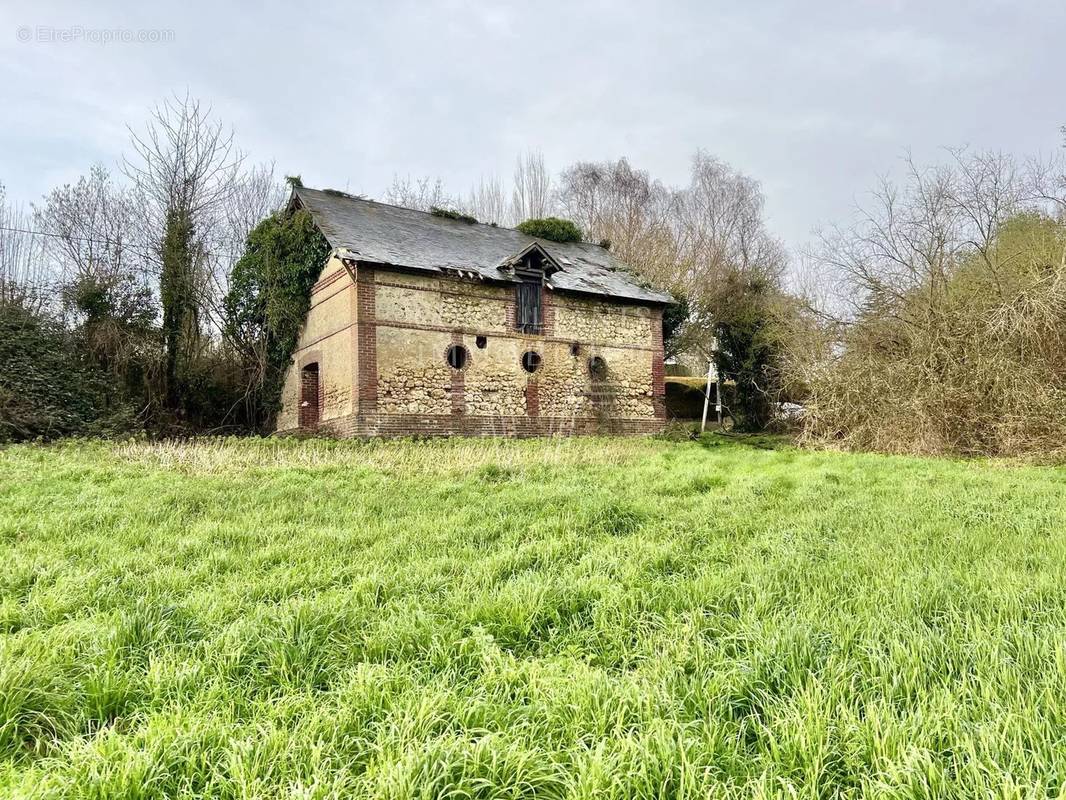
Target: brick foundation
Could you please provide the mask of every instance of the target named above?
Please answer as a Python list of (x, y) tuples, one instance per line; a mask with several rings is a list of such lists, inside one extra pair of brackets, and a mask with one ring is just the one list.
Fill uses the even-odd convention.
[[(318, 432), (343, 438), (368, 438), (372, 437), (395, 438), (410, 436), (494, 436), (515, 438), (580, 435), (651, 435), (662, 432), (665, 422), (659, 419), (617, 419), (602, 421), (589, 418), (570, 419), (558, 417), (431, 415), (390, 414), (355, 414), (321, 423)], [(296, 431), (280, 431), (281, 435)]]
[(538, 383), (536, 378), (530, 378), (527, 383), (525, 390), (525, 404), (527, 417), (539, 417), (539, 402)]

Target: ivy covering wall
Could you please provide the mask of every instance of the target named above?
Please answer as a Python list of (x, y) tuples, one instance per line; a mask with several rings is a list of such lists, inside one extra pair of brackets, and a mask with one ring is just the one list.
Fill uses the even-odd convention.
[(253, 426), (263, 432), (271, 431), (278, 411), (284, 378), (310, 305), (310, 292), (329, 255), (330, 245), (314, 225), (310, 214), (305, 210), (277, 213), (262, 222), (249, 234), (245, 253), (233, 269), (229, 291), (225, 298), (226, 334), (239, 351), (248, 389), (244, 401)]

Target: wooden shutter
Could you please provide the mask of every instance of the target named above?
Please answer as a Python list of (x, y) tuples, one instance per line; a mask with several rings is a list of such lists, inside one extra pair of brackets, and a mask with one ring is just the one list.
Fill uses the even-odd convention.
[(517, 286), (517, 328), (526, 333), (540, 333), (542, 325), (541, 303), (542, 285), (539, 281), (524, 281)]

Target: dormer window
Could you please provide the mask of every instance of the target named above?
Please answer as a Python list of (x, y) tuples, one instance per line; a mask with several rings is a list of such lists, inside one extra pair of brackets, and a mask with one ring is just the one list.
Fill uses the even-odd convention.
[(540, 244), (534, 242), (515, 256), (505, 262), (503, 266), (513, 271), (514, 276), (519, 282), (516, 288), (516, 305), (515, 326), (517, 330), (529, 334), (543, 334), (543, 295), (545, 279), (561, 269), (558, 263)]

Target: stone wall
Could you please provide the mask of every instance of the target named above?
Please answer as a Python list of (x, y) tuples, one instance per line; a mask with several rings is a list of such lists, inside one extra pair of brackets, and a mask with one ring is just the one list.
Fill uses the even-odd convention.
[(513, 300), (513, 290), (506, 287), (495, 286), (473, 281), (399, 273), (378, 270), (375, 279), (377, 320), (400, 324), (430, 326), (452, 329), (488, 330), (505, 331), (508, 327), (507, 307)]
[[(661, 390), (655, 376), (661, 373), (661, 313), (658, 309), (558, 294), (546, 288), (543, 298), (545, 327), (541, 336), (515, 331), (515, 288), (472, 280), (360, 267), (355, 290), (349, 277), (333, 278), (328, 265), (313, 297), (313, 306), (286, 389), (285, 408), (278, 430), (295, 428), (296, 413), (288, 411), (297, 398), (298, 367), (312, 357), (320, 358), (324, 391), (323, 426), (342, 435), (391, 435), (428, 432), (515, 435), (609, 431), (628, 433), (656, 431), (661, 424)], [(459, 370), (448, 365), (448, 351), (453, 345), (466, 349), (465, 365)], [(607, 375), (601, 381), (592, 376), (587, 365), (594, 355), (607, 361)], [(532, 374), (522, 368), (523, 354), (530, 350), (540, 357), (540, 365)], [(350, 382), (346, 393), (333, 388), (342, 381)]]
[[(512, 329), (514, 289), (464, 280), (378, 271), (375, 278), (376, 290), (379, 412), (390, 414), (465, 414), (469, 416), (523, 416), (553, 418), (562, 426), (569, 420), (655, 419), (654, 380), (655, 343), (652, 328), (659, 320), (654, 309), (557, 295), (546, 289), (546, 329), (543, 335), (524, 335)], [(462, 345), (468, 354), (463, 370), (453, 370), (446, 361), (450, 345)], [(587, 367), (592, 355), (605, 359), (609, 368), (605, 381), (594, 381)], [(540, 356), (540, 367), (531, 374), (521, 367), (523, 352), (534, 351)]]
[(557, 299), (555, 314), (556, 335), (581, 340), (630, 343), (651, 343), (651, 321), (654, 314), (652, 309), (640, 306), (628, 306), (566, 297)]

